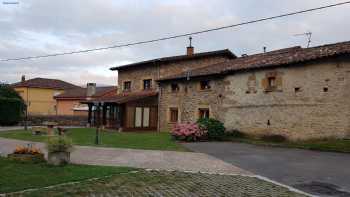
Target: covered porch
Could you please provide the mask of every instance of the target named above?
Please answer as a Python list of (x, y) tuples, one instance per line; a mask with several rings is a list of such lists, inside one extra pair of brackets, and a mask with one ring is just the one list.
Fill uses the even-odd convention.
[(121, 131), (158, 131), (158, 93), (151, 91), (141, 91), (143, 92), (129, 93), (125, 93), (114, 96), (100, 98), (84, 102), (88, 105), (88, 123), (90, 127), (97, 127), (95, 126)]

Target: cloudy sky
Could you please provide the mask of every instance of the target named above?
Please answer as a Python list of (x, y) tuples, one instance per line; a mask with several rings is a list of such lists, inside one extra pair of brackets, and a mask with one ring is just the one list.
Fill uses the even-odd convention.
[[(130, 0), (58, 0), (54, 1), (42, 0), (0, 0), (0, 59), (41, 55), (107, 46), (151, 39), (175, 34), (191, 32), (214, 27), (228, 25), (259, 18), (346, 1), (344, 0), (207, 0), (147, 0), (142, 1)], [(261, 52), (264, 45), (270, 50), (298, 45), (306, 46), (306, 37), (293, 35), (310, 31), (312, 32), (312, 46), (350, 40), (350, 4), (334, 8), (260, 23), (193, 36), (193, 44), (196, 52), (201, 52), (228, 48), (237, 55)], [(174, 40), (117, 49), (79, 54), (22, 61), (0, 62), (0, 82), (17, 82), (23, 74), (28, 78), (41, 77), (56, 78), (81, 85), (90, 82), (116, 85), (117, 73), (109, 70), (110, 67), (160, 57), (184, 54), (188, 41), (187, 37)], [(5, 2), (18, 2), (18, 4), (9, 4)]]

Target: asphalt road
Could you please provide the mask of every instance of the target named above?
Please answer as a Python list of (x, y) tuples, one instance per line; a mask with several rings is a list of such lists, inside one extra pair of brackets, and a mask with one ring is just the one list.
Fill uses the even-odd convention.
[(241, 168), (293, 187), (315, 195), (326, 196), (342, 196), (340, 197), (350, 196), (350, 154), (313, 151), (297, 149), (282, 148), (259, 146), (241, 143), (221, 142), (204, 142), (202, 143), (189, 143), (183, 144), (188, 148), (196, 152), (206, 153), (230, 163)]

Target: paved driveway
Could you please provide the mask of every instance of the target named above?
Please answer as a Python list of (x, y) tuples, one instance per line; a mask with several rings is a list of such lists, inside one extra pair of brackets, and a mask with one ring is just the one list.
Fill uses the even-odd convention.
[[(78, 164), (103, 165), (108, 166), (124, 166), (140, 168), (144, 168), (168, 170), (189, 171), (197, 172), (224, 173), (248, 175), (253, 175), (249, 172), (248, 172), (228, 163), (206, 154), (189, 152), (164, 151), (150, 150), (139, 150), (133, 149), (111, 148), (95, 147), (81, 146), (74, 146), (74, 150), (71, 155), (71, 162)], [(32, 144), (45, 151), (45, 145), (42, 143), (0, 138), (0, 155), (4, 156), (10, 153), (15, 149), (16, 145), (23, 145)]]
[(350, 154), (310, 151), (306, 150), (281, 148), (258, 146), (241, 143), (219, 142), (207, 142), (203, 143), (189, 143), (184, 146), (194, 151), (209, 154), (244, 169), (269, 178), (274, 180), (316, 195), (329, 196), (350, 196)]

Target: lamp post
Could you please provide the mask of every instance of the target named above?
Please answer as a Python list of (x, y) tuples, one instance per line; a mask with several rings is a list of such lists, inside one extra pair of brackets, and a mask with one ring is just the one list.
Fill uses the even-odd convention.
[(96, 123), (96, 131), (95, 140), (95, 144), (98, 144), (96, 145), (100, 144), (100, 130), (101, 114), (100, 116), (101, 108), (101, 103), (96, 103), (97, 105), (96, 114), (97, 112)]

